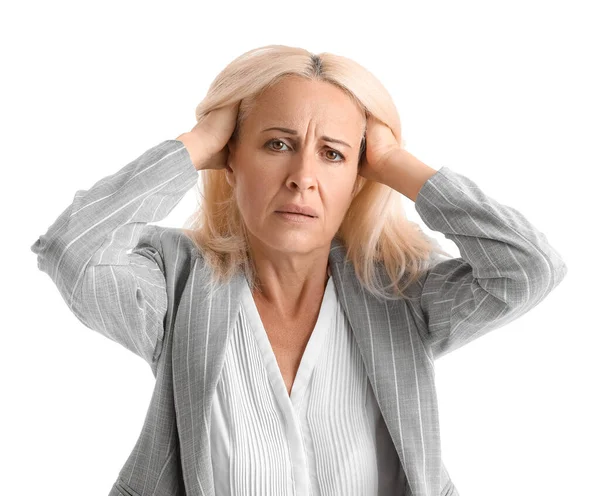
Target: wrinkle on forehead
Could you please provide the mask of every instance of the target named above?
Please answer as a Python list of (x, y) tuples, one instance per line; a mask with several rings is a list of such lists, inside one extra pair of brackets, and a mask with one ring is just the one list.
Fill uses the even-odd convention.
[[(269, 88), (255, 100), (247, 117), (254, 132), (258, 133), (269, 127), (283, 127), (295, 129), (301, 136), (313, 128), (315, 133), (321, 134), (349, 142), (359, 142), (365, 136), (367, 120), (365, 113), (344, 91), (334, 85), (324, 82), (307, 82), (303, 81), (298, 84), (293, 83), (287, 87), (281, 82), (274, 86)], [(358, 119), (362, 124), (358, 131), (354, 124)]]

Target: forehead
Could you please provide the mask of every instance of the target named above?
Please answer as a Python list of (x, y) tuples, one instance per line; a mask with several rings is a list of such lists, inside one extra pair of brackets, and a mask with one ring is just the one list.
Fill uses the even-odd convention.
[(257, 99), (247, 119), (257, 126), (277, 125), (294, 128), (304, 125), (309, 121), (313, 121), (316, 126), (331, 126), (331, 132), (338, 130), (344, 130), (353, 134), (362, 133), (366, 122), (364, 112), (343, 90), (328, 82), (308, 80), (294, 76), (285, 78), (263, 92)]

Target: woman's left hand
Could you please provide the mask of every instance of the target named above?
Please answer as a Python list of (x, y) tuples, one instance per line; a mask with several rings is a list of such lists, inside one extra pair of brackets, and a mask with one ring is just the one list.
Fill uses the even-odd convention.
[(389, 127), (377, 118), (369, 114), (367, 118), (366, 143), (366, 151), (361, 165), (359, 166), (358, 173), (367, 179), (380, 182), (381, 172), (385, 166), (389, 157), (397, 150), (402, 149)]

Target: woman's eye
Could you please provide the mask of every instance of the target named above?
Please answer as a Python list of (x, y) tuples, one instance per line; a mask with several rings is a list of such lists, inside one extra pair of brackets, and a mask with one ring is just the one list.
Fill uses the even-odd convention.
[[(336, 150), (330, 149), (327, 152), (336, 154), (341, 159), (339, 160), (331, 160), (335, 162), (344, 160), (344, 156)], [(273, 139), (268, 142), (267, 145), (271, 145), (274, 143), (279, 143), (285, 145), (283, 146), (287, 146), (287, 144), (282, 141), (277, 139)], [(281, 151), (281, 149), (280, 148), (274, 149), (276, 148), (270, 148), (276, 151)]]
[(336, 155), (340, 157), (340, 160), (333, 160), (336, 161), (342, 161), (344, 160), (344, 156), (335, 150), (327, 150), (327, 152), (331, 152), (336, 154)]
[[(287, 146), (284, 142), (280, 140), (275, 139), (270, 141), (269, 140), (268, 145), (269, 145), (273, 143), (280, 143), (286, 146)], [(275, 151), (280, 151), (278, 150), (277, 150)]]

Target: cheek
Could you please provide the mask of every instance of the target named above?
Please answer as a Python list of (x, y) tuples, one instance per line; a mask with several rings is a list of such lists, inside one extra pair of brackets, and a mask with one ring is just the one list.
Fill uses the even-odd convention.
[(353, 174), (354, 175), (345, 176), (341, 178), (336, 182), (334, 186), (335, 190), (335, 195), (339, 201), (344, 202), (349, 202), (357, 182), (357, 175)]
[(235, 193), (238, 204), (241, 210), (249, 214), (253, 217), (260, 216), (267, 209), (269, 199), (273, 197), (272, 187), (262, 174), (249, 174), (242, 177), (238, 177), (237, 185)]
[(352, 200), (352, 194), (355, 183), (354, 176), (351, 180), (341, 179), (336, 183), (330, 184), (326, 192), (323, 196), (324, 205), (330, 216), (335, 217), (337, 221), (341, 222)]

